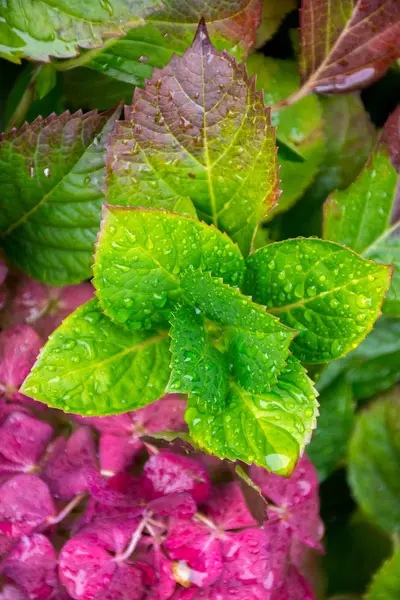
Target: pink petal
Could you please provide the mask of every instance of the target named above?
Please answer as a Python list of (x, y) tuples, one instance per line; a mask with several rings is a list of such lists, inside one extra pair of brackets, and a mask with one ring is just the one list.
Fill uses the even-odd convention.
[(17, 325), (5, 330), (0, 333), (0, 382), (1, 386), (10, 392), (17, 391), (22, 383), (29, 373), (34, 363), (42, 345), (42, 341), (34, 329), (27, 325)]
[(144, 469), (144, 484), (148, 492), (150, 497), (155, 498), (160, 496), (182, 492), (190, 492), (196, 502), (200, 503), (206, 500), (210, 492), (210, 483), (207, 471), (202, 464), (188, 457), (182, 456), (166, 451), (150, 457), (146, 463)]
[(166, 430), (177, 431), (187, 431), (187, 426), (184, 419), (184, 415), (186, 408), (186, 400), (184, 396), (177, 394), (168, 394), (156, 402), (132, 413), (132, 419), (137, 428), (141, 427), (148, 433)]
[(140, 600), (144, 599), (144, 588), (140, 571), (136, 566), (125, 564), (120, 564), (116, 570), (109, 586), (103, 590), (96, 596), (96, 600)]
[(139, 505), (145, 506), (144, 497), (144, 490), (140, 480), (127, 473), (120, 473), (110, 478), (101, 477), (96, 471), (92, 471), (89, 478), (89, 488), (92, 498), (100, 504), (107, 506), (120, 508), (124, 507), (133, 508)]
[(32, 531), (37, 527), (44, 524), (47, 519), (55, 514), (55, 509), (50, 492), (46, 484), (38, 477), (34, 475), (24, 474), (18, 475), (7, 481), (0, 488), (0, 525), (10, 525), (9, 533), (10, 537), (17, 538)]
[(48, 538), (40, 534), (34, 534), (30, 536), (23, 536), (19, 542), (12, 550), (3, 563), (3, 573), (11, 579), (23, 589), (26, 595), (29, 600), (44, 600), (50, 597), (57, 586), (57, 576), (56, 572), (57, 562), (57, 557), (54, 549)]
[(253, 584), (263, 584), (267, 578), (269, 570), (269, 557), (267, 549), (267, 542), (264, 530), (259, 528), (252, 528), (233, 533), (227, 533), (221, 541), (224, 561), (224, 569), (222, 581), (226, 586), (239, 586)]
[(9, 460), (24, 465), (35, 465), (39, 460), (51, 438), (53, 433), (52, 427), (46, 423), (44, 423), (21, 412), (15, 412), (10, 414), (4, 423), (0, 426), (0, 453)]
[(174, 592), (176, 584), (172, 574), (172, 564), (164, 555), (162, 550), (156, 545), (155, 545), (149, 558), (150, 559), (150, 563), (153, 567), (156, 574), (156, 579), (152, 584), (151, 591), (151, 595), (158, 600), (168, 600)]
[(26, 600), (26, 597), (22, 590), (19, 589), (15, 586), (6, 584), (2, 589), (2, 591), (0, 591), (0, 600)]
[(131, 463), (136, 454), (143, 448), (143, 444), (139, 439), (132, 437), (123, 437), (115, 435), (103, 433), (100, 437), (99, 444), (99, 452), (101, 472), (108, 477), (125, 470)]
[(174, 519), (171, 522), (164, 546), (171, 560), (175, 561), (173, 571), (175, 580), (179, 583), (186, 585), (192, 584), (198, 587), (206, 587), (215, 582), (221, 575), (223, 564), (219, 540), (214, 537), (215, 532), (200, 523)]
[(42, 477), (48, 484), (53, 495), (64, 500), (70, 500), (78, 494), (88, 489), (88, 480), (89, 476), (96, 467), (96, 455), (94, 442), (89, 428), (82, 427), (74, 432), (67, 441), (60, 437), (53, 446), (53, 450), (44, 469)]
[(206, 514), (218, 527), (225, 530), (242, 528), (257, 525), (248, 508), (240, 486), (238, 482), (230, 482), (232, 483), (214, 485), (211, 490), (211, 495), (206, 504)]
[(271, 600), (315, 600), (315, 597), (309, 585), (299, 572), (292, 566), (291, 566), (282, 586), (273, 593)]
[(148, 503), (148, 510), (149, 510), (155, 513), (159, 516), (171, 516), (180, 519), (191, 519), (194, 515), (196, 513), (197, 507), (195, 502), (190, 494), (185, 492), (186, 493), (175, 494), (154, 499)]
[(111, 416), (99, 417), (85, 417), (78, 415), (74, 415), (74, 419), (78, 422), (84, 425), (89, 425), (93, 427), (101, 433), (124, 436), (129, 436), (133, 434), (134, 427), (132, 421), (131, 413), (123, 413), (125, 414)]
[(112, 579), (117, 568), (117, 563), (112, 560), (112, 556), (104, 549), (98, 545), (80, 538), (73, 538), (65, 544), (60, 553), (58, 570), (61, 583), (65, 586), (71, 597), (75, 600), (93, 600), (97, 599), (99, 594), (110, 586)]

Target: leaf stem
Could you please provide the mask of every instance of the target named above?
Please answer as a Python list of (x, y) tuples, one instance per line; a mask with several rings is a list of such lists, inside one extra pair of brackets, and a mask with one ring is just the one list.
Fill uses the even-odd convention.
[(6, 127), (5, 132), (10, 132), (13, 128), (18, 127), (22, 124), (31, 105), (35, 97), (35, 86), (37, 77), (42, 69), (44, 65), (40, 64), (33, 69), (31, 78), (19, 102)]
[(86, 495), (86, 492), (82, 492), (70, 501), (55, 517), (50, 517), (47, 521), (49, 525), (54, 525), (60, 522), (65, 519), (68, 515), (83, 499)]

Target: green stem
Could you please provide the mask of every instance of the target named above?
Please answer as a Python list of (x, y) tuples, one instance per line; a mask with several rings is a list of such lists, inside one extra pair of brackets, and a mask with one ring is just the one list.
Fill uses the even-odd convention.
[(101, 47), (90, 50), (81, 54), (75, 58), (70, 59), (61, 61), (57, 61), (51, 62), (57, 71), (65, 71), (81, 66), (83, 66), (89, 62), (99, 54), (116, 43), (120, 38), (111, 38), (104, 42), (104, 43)]
[(5, 132), (9, 132), (15, 127), (19, 127), (24, 121), (28, 111), (35, 97), (35, 90), (36, 80), (38, 75), (44, 66), (42, 64), (36, 66), (33, 70), (31, 78), (19, 102), (6, 127)]

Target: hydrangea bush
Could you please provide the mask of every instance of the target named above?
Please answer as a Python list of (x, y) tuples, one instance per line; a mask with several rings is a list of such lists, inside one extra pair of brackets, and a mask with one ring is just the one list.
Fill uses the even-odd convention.
[(0, 7), (0, 68), (13, 83), (4, 87), (5, 107), (0, 116), (5, 132), (0, 138), (0, 475), (0, 600), (317, 600), (348, 593), (371, 600), (395, 600), (400, 592), (398, 541), (400, 517), (399, 450), (400, 309), (398, 171), (400, 167), (400, 111), (398, 107), (400, 6), (396, 0), (359, 0), (340, 4), (331, 0), (302, 0), (300, 12), (296, 0), (232, 0), (217, 2), (170, 0), (94, 0), (72, 7), (59, 0), (53, 3), (9, 4)]

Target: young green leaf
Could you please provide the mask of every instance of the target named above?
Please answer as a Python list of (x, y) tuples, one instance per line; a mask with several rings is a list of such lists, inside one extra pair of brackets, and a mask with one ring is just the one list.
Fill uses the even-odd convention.
[(307, 453), (317, 470), (320, 481), (324, 481), (331, 473), (346, 454), (347, 445), (355, 419), (355, 406), (351, 386), (344, 376), (336, 380), (327, 388), (322, 391), (319, 396), (320, 408), (320, 415), (318, 419), (318, 427), (314, 433), (310, 443), (307, 448)]
[(99, 114), (95, 111), (83, 115), (81, 110), (72, 115), (68, 112), (58, 116), (52, 115), (44, 119), (39, 117), (33, 123), (0, 138), (0, 186), (2, 190), (0, 202), (0, 242), (6, 252), (20, 268), (39, 281), (53, 285), (62, 285), (76, 283), (89, 277), (94, 244), (100, 221), (104, 160), (104, 147), (105, 141), (119, 113), (119, 109), (111, 113)]
[(227, 236), (216, 229), (192, 218), (157, 210), (113, 207), (107, 206), (104, 213), (104, 218), (95, 256), (94, 283), (100, 303), (108, 316), (120, 323), (126, 323), (132, 328), (151, 327), (155, 324), (168, 320), (171, 311), (182, 295), (181, 280), (183, 273), (189, 268), (201, 268), (223, 278), (227, 284), (240, 285), (244, 270), (244, 261), (238, 248)]
[(378, 2), (371, 0), (343, 0), (338, 7), (336, 0), (303, 0), (301, 14), (301, 50), (300, 65), (303, 83), (301, 96), (314, 90), (321, 93), (344, 92), (365, 87), (385, 74), (392, 61), (400, 54), (398, 39), (400, 32), (400, 3), (396, 0), (385, 0)]
[(325, 203), (324, 212), (324, 238), (345, 245), (359, 253), (366, 253), (388, 229), (397, 187), (397, 175), (392, 165), (387, 147), (381, 143), (356, 181), (345, 190), (336, 190)]
[(278, 2), (273, 2), (270, 0), (262, 0), (262, 9), (261, 22), (257, 31), (256, 44), (256, 48), (261, 48), (275, 34), (286, 15), (297, 8), (297, 4), (296, 0), (281, 0)]
[[(279, 212), (287, 210), (301, 195), (314, 178), (323, 157), (324, 139), (322, 112), (318, 99), (313, 95), (303, 99), (294, 105), (277, 110), (272, 109), (271, 117), (273, 125), (277, 127), (278, 161), (280, 168), (279, 174), (282, 191), (278, 204), (268, 216), (268, 220)], [(260, 53), (255, 53), (250, 56), (246, 63), (249, 74), (257, 76), (256, 82), (258, 90), (264, 90), (264, 101), (267, 106), (276, 104), (292, 93), (298, 88), (299, 80), (297, 65), (294, 61), (286, 60), (279, 60), (264, 56)]]
[(139, 331), (133, 332), (112, 322), (101, 312), (97, 300), (92, 300), (76, 310), (63, 323), (50, 337), (40, 354), (30, 374), (21, 388), (23, 393), (52, 407), (83, 415), (103, 415), (116, 414), (137, 409), (153, 402), (163, 395), (170, 375), (170, 360), (168, 331)]
[(168, 64), (174, 54), (181, 56), (191, 44), (200, 20), (204, 18), (207, 24), (211, 40), (218, 50), (226, 49), (241, 62), (247, 55), (249, 50), (255, 43), (256, 32), (261, 16), (261, 0), (229, 0), (223, 3), (198, 0), (194, 4), (178, 0), (165, 0), (161, 9), (147, 17), (145, 26), (129, 30), (126, 36), (107, 46), (87, 62), (86, 66), (112, 78), (137, 86), (144, 87), (145, 80), (151, 78), (154, 67), (161, 68)]
[(391, 284), (386, 297), (383, 307), (384, 314), (395, 317), (400, 317), (400, 223), (399, 221), (391, 227), (368, 248), (365, 254), (369, 259), (382, 263), (393, 265), (393, 274)]
[(171, 328), (170, 335), (171, 339), (172, 369), (171, 376), (168, 387), (168, 391), (186, 393), (202, 398), (202, 404), (208, 412), (220, 412), (224, 407), (229, 385), (230, 376), (227, 355), (220, 352), (212, 343), (211, 336), (207, 330), (204, 315), (190, 306), (183, 305), (175, 309), (171, 317)]
[(289, 345), (297, 333), (283, 325), (278, 320), (267, 313), (263, 307), (252, 302), (250, 298), (244, 296), (236, 289), (226, 286), (219, 280), (199, 271), (187, 271), (183, 276), (181, 284), (185, 300), (212, 321), (222, 326), (220, 336), (226, 348), (232, 375), (236, 382), (247, 391), (254, 393), (263, 393), (270, 390), (271, 385), (275, 384), (289, 354)]
[(206, 451), (223, 458), (257, 464), (282, 475), (289, 475), (309, 438), (316, 422), (317, 410), (316, 392), (304, 369), (294, 357), (290, 356), (286, 367), (281, 373), (277, 384), (272, 387), (270, 392), (260, 395), (251, 394), (232, 382), (224, 409), (219, 414), (212, 414), (203, 409), (201, 398), (189, 397), (186, 418), (192, 436), (196, 443)]
[(103, 38), (121, 37), (124, 29), (143, 24), (145, 16), (160, 8), (162, 4), (160, 0), (102, 0), (86, 0), (82, 3), (78, 2), (73, 5), (66, 0), (57, 0), (53, 2), (37, 1), (32, 0), (23, 4), (16, 0), (0, 5), (1, 35), (0, 56), (17, 63), (21, 62), (21, 58), (48, 62), (50, 57), (66, 58), (75, 56), (81, 48), (97, 48), (103, 44)]
[(269, 245), (257, 251), (247, 259), (247, 268), (243, 293), (251, 293), (255, 301), (265, 305), (270, 313), (278, 316), (283, 323), (300, 331), (292, 346), (294, 354), (302, 361), (308, 363), (320, 363), (339, 358), (357, 346), (370, 330), (378, 317), (384, 296), (390, 282), (391, 268), (365, 259), (351, 251), (334, 243), (316, 239), (299, 238)]
[(171, 202), (182, 196), (191, 197), (200, 218), (228, 233), (239, 245), (244, 253), (248, 252), (259, 220), (275, 205), (278, 179), (274, 132), (260, 93), (256, 92), (254, 79), (249, 78), (244, 67), (237, 65), (235, 60), (225, 52), (220, 53), (211, 44), (203, 21), (199, 27), (193, 44), (181, 58), (174, 56), (164, 69), (155, 71), (145, 90), (136, 89), (132, 106), (125, 109), (125, 121), (119, 123), (108, 152), (108, 200), (113, 204), (128, 206), (148, 206), (170, 208)]
[(318, 382), (318, 389), (323, 390), (334, 381), (339, 374), (343, 373), (351, 385), (354, 397), (358, 400), (367, 399), (392, 387), (400, 378), (400, 320), (382, 317), (375, 323), (374, 328), (360, 345), (343, 359), (331, 363), (323, 373)]
[(388, 427), (388, 411), (391, 404), (390, 396), (376, 402), (360, 414), (349, 448), (349, 480), (353, 494), (366, 515), (374, 521), (388, 533), (400, 532), (400, 455), (392, 440)]
[(397, 549), (391, 559), (386, 562), (375, 575), (371, 585), (365, 597), (365, 600), (397, 600), (400, 596), (400, 549)]

